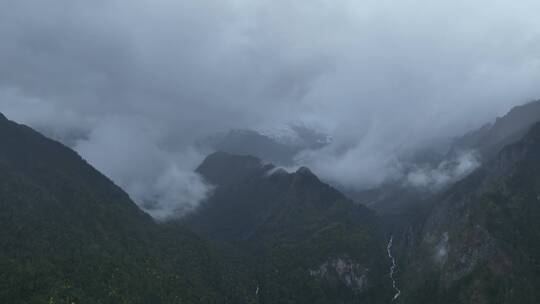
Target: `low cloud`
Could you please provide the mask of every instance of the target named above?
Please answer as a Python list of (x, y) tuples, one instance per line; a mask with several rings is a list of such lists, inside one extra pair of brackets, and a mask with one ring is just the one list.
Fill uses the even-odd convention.
[(437, 190), (444, 186), (456, 181), (467, 175), (480, 166), (480, 157), (476, 152), (472, 151), (459, 152), (460, 153), (448, 160), (444, 160), (436, 166), (427, 165), (413, 168), (413, 169), (405, 175), (406, 185), (424, 189)]
[(139, 206), (153, 216), (159, 219), (183, 215), (197, 207), (198, 203), (206, 197), (212, 189), (194, 170), (204, 157), (191, 147), (186, 148), (181, 151), (169, 151), (166, 143), (160, 144), (162, 134), (143, 119), (119, 117), (111, 117), (101, 121), (92, 129), (87, 138), (79, 140), (74, 148), (86, 159), (90, 160), (95, 167), (103, 172), (127, 191)]
[[(305, 125), (330, 136), (333, 141), (322, 149), (297, 154), (298, 165), (308, 166), (325, 181), (357, 188), (370, 187), (407, 174), (399, 161), (402, 151), (410, 150), (428, 138), (452, 136), (478, 126), (516, 105), (540, 97), (540, 20), (537, 15), (540, 5), (537, 0), (514, 1), (494, 0), (440, 2), (409, 0), (400, 1), (302, 0), (293, 2), (281, 0), (136, 0), (86, 1), (60, 0), (2, 0), (0, 14), (0, 110), (10, 118), (29, 125), (76, 148), (86, 159), (124, 188), (147, 210), (188, 210), (210, 190), (191, 171), (203, 157), (190, 146), (199, 139), (214, 133), (238, 129), (266, 130), (291, 125)], [(410, 178), (418, 183), (435, 183), (456, 173), (438, 174), (435, 167)]]

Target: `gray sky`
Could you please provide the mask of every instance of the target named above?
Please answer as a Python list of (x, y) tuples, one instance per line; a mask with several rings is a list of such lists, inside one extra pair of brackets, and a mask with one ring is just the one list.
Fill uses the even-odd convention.
[(165, 213), (177, 207), (190, 208), (209, 191), (191, 171), (203, 157), (188, 146), (204, 134), (236, 128), (273, 128), (300, 122), (329, 133), (334, 139), (333, 144), (323, 150), (304, 154), (301, 162), (326, 179), (351, 186), (373, 185), (399, 172), (396, 155), (428, 138), (458, 134), (506, 112), (510, 107), (540, 97), (540, 2), (536, 0), (509, 1), (331, 0), (94, 0), (0, 0), (0, 110), (10, 118), (25, 123), (63, 139), (74, 138), (74, 147), (84, 157), (122, 186), (138, 201), (157, 200)]

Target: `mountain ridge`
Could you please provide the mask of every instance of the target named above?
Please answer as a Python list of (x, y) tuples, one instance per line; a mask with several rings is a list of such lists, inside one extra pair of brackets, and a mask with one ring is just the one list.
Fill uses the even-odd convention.
[[(307, 168), (303, 167), (292, 173), (288, 173), (251, 156), (241, 156), (218, 152), (208, 156), (197, 170), (202, 176), (213, 182), (214, 194), (201, 204), (200, 209), (183, 220), (185, 225), (203, 237), (238, 248), (252, 258), (259, 278), (261, 301), (267, 303), (288, 297), (295, 303), (384, 303), (390, 296), (390, 281), (385, 275), (390, 266), (385, 253), (386, 236), (374, 213), (362, 205), (355, 204), (336, 189), (322, 182)], [(230, 173), (217, 178), (214, 171)]]
[(25, 126), (6, 120), (0, 120), (0, 236), (0, 299), (7, 303), (245, 303), (254, 302), (253, 294), (246, 292), (253, 282), (241, 267), (232, 267), (222, 259), (222, 253), (183, 228), (174, 228), (158, 224), (131, 201), (128, 195), (103, 175), (86, 163), (77, 153)]
[[(540, 298), (540, 294), (535, 288), (540, 282), (540, 226), (537, 221), (540, 211), (540, 171), (540, 122), (533, 125), (525, 136), (520, 140), (503, 148), (493, 159), (439, 196), (431, 209), (406, 233), (401, 258), (405, 265), (405, 270), (401, 281), (405, 287), (404, 298), (415, 303), (536, 303)], [(428, 284), (426, 278), (431, 278)]]

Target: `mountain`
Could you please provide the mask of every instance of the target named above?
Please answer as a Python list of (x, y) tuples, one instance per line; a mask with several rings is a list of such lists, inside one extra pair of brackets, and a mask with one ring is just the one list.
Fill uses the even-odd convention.
[(329, 140), (327, 136), (304, 126), (299, 126), (295, 125), (290, 127), (292, 135), (284, 136), (272, 136), (253, 130), (232, 130), (226, 133), (213, 135), (199, 141), (197, 145), (201, 150), (216, 151), (222, 151), (234, 154), (245, 155), (251, 155), (272, 163), (289, 166), (294, 165), (294, 158), (300, 151), (308, 149), (312, 150), (319, 149), (328, 144)]
[(403, 271), (399, 281), (403, 291), (403, 303), (458, 303), (540, 303), (540, 230), (540, 147), (540, 123), (535, 123), (522, 139), (503, 148), (498, 154), (469, 176), (434, 198), (431, 207), (420, 214), (415, 222), (402, 236), (403, 241), (399, 244)]
[[(447, 158), (461, 150), (477, 150), (481, 156), (482, 166), (458, 181), (450, 180), (444, 187), (428, 190), (410, 187), (403, 181), (356, 193), (357, 203), (321, 180), (306, 167), (290, 173), (256, 157), (279, 140), (260, 150), (238, 149), (243, 152), (255, 151), (254, 156), (224, 152), (211, 153), (196, 170), (213, 187), (213, 192), (194, 213), (173, 222), (157, 222), (137, 207), (125, 192), (88, 164), (75, 152), (27, 127), (10, 121), (0, 114), (0, 303), (11, 303), (311, 303), (349, 304), (408, 303), (423, 304), (540, 303), (540, 165), (540, 121), (539, 101), (515, 108), (492, 124), (457, 139), (448, 150)], [(442, 157), (440, 163), (437, 152), (419, 155), (420, 162), (410, 167), (431, 170), (420, 163), (438, 164), (433, 170), (451, 170), (456, 163)], [(252, 138), (243, 134), (239, 138)]]
[(482, 156), (486, 159), (496, 156), (503, 147), (509, 144), (516, 142), (524, 136), (532, 125), (540, 120), (540, 100), (514, 107), (505, 115), (496, 119), (493, 123), (487, 124), (477, 130), (468, 133), (463, 136), (456, 139), (454, 145), (454, 149), (474, 149), (479, 151)]
[[(486, 162), (497, 156), (501, 149), (508, 145), (518, 141), (525, 135), (534, 123), (540, 121), (540, 100), (514, 107), (506, 114), (496, 119), (493, 123), (487, 124), (480, 128), (458, 137), (448, 142), (443, 140), (433, 141), (424, 148), (415, 151), (402, 160), (405, 171), (404, 178), (384, 184), (378, 187), (361, 191), (346, 191), (347, 195), (351, 196), (355, 201), (370, 207), (378, 213), (389, 224), (401, 228), (409, 224), (419, 211), (432, 203), (430, 198), (435, 194), (443, 192), (463, 177), (467, 176), (476, 165)], [(411, 185), (409, 179), (417, 174), (429, 181), (431, 177), (436, 181), (441, 179), (447, 181), (441, 184)], [(467, 167), (471, 168), (462, 170)]]
[(388, 275), (390, 265), (386, 253), (386, 237), (378, 219), (368, 208), (354, 203), (338, 191), (321, 181), (307, 168), (302, 168), (291, 174), (270, 164), (265, 164), (256, 157), (217, 152), (207, 157), (197, 170), (208, 181), (216, 187), (213, 194), (196, 212), (185, 219), (184, 224), (200, 235), (220, 243), (235, 247), (246, 255), (258, 277), (258, 295), (261, 303), (386, 303), (392, 298), (392, 292)]
[(45, 137), (26, 126), (17, 124), (0, 115), (0, 302), (5, 303), (254, 303), (254, 281), (240, 266), (232, 267), (226, 254), (216, 249), (185, 229), (155, 222), (132, 202), (126, 193), (89, 165), (75, 152), (60, 144)]

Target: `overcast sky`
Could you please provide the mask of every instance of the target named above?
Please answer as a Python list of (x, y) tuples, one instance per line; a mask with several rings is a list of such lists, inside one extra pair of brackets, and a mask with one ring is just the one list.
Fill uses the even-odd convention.
[(123, 187), (138, 201), (157, 201), (163, 211), (154, 211), (160, 216), (178, 207), (191, 208), (209, 191), (191, 171), (204, 157), (190, 147), (194, 140), (206, 134), (237, 128), (269, 129), (300, 122), (328, 133), (335, 139), (330, 146), (320, 151), (304, 155), (302, 162), (326, 179), (353, 186), (375, 184), (397, 173), (396, 154), (428, 138), (458, 134), (504, 113), (511, 107), (540, 97), (540, 2), (536, 0), (507, 1), (493, 0), (422, 1), (418, 0), (219, 0), (0, 0), (0, 111), (11, 119), (28, 124), (69, 143), (85, 158)]

